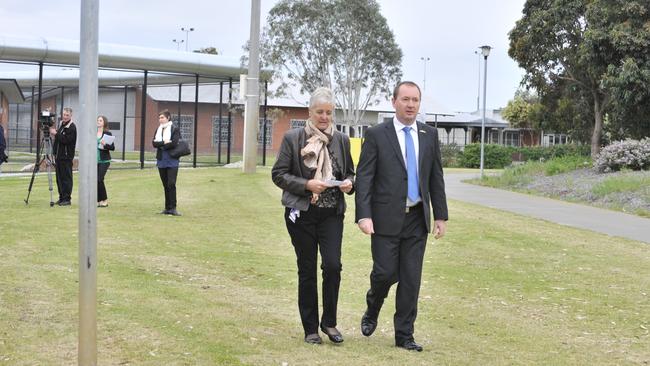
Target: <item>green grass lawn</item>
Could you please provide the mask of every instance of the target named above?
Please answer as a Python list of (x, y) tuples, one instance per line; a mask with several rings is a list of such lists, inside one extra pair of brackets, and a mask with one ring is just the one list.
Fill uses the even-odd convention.
[[(235, 169), (203, 168), (180, 171), (178, 181), (178, 208), (183, 217), (171, 217), (155, 214), (163, 208), (163, 192), (156, 170), (113, 170), (106, 177), (110, 207), (98, 209), (98, 358), (101, 365), (283, 365), (458, 365), (637, 365), (650, 363), (650, 248), (647, 244), (615, 238), (455, 201), (450, 202), (450, 221), (445, 239), (428, 241), (415, 337), (426, 349), (421, 353), (410, 353), (393, 346), (394, 288), (381, 314), (377, 332), (368, 339), (359, 333), (371, 265), (369, 238), (361, 234), (353, 223), (353, 199), (345, 221), (342, 280), (339, 304), (339, 327), (346, 340), (340, 347), (327, 341), (322, 346), (305, 345), (297, 307), (297, 272), (294, 253), (283, 223), (279, 191), (270, 181), (270, 168), (262, 168), (250, 177)], [(78, 261), (77, 216), (78, 202), (73, 198), (73, 206), (50, 208), (46, 177), (38, 176), (28, 207), (24, 203), (29, 177), (0, 178), (0, 365), (76, 365), (78, 301)]]
[[(0, 172), (7, 173), (15, 173), (19, 172), (26, 166), (34, 163), (36, 158), (35, 153), (12, 151), (8, 151), (9, 157), (9, 161), (0, 166)], [(112, 167), (115, 169), (136, 169), (140, 168), (140, 153), (136, 151), (126, 152), (124, 155), (125, 160), (122, 160), (122, 151), (114, 151), (112, 154)], [(197, 166), (214, 166), (227, 164), (228, 160), (227, 151), (223, 149), (220, 160), (216, 152), (209, 154), (197, 154)], [(156, 159), (155, 151), (145, 151), (145, 167), (155, 167)], [(276, 158), (275, 153), (271, 151), (267, 151), (265, 165), (271, 167), (274, 163)], [(188, 166), (192, 166), (194, 158), (192, 154), (181, 158), (181, 164)], [(241, 161), (243, 158), (241, 153), (231, 153), (230, 159), (230, 163)], [(262, 165), (264, 161), (261, 149), (257, 155), (257, 164)], [(79, 157), (78, 150), (75, 156)]]

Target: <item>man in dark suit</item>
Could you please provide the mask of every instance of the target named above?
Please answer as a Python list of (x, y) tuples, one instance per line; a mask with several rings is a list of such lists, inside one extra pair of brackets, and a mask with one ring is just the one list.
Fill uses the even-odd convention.
[(73, 163), (75, 152), (77, 132), (75, 124), (71, 121), (72, 113), (72, 109), (68, 107), (63, 108), (61, 124), (58, 131), (54, 126), (50, 127), (50, 134), (54, 140), (53, 149), (55, 156), (55, 166), (57, 187), (59, 194), (59, 200), (55, 203), (60, 206), (67, 206), (71, 205), (71, 195), (73, 187)]
[[(435, 239), (444, 236), (448, 214), (437, 130), (425, 124), (415, 122), (419, 110), (421, 95), (419, 87), (413, 82), (405, 81), (399, 83), (394, 90), (392, 102), (396, 115), (392, 121), (382, 123), (367, 130), (357, 170), (356, 191), (356, 221), (362, 232), (371, 236), (373, 267), (370, 277), (370, 288), (366, 295), (367, 309), (362, 318), (361, 327), (363, 335), (369, 336), (376, 330), (378, 315), (391, 286), (398, 282), (396, 297), (396, 311), (394, 315), (395, 341), (397, 346), (410, 350), (423, 351), (413, 338), (424, 254), (428, 233), (433, 232)], [(431, 209), (435, 220), (432, 228), (431, 221)]]

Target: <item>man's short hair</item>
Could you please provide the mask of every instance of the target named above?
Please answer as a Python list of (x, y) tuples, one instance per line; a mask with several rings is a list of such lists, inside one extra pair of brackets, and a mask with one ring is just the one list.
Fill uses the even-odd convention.
[(67, 112), (72, 115), (73, 112), (72, 108), (68, 107), (64, 107), (62, 111), (65, 112)]
[(399, 93), (399, 88), (403, 85), (415, 86), (417, 88), (420, 95), (420, 100), (421, 98), (421, 91), (419, 87), (415, 82), (409, 81), (400, 81), (395, 87), (393, 91), (393, 99), (397, 99), (398, 91)]

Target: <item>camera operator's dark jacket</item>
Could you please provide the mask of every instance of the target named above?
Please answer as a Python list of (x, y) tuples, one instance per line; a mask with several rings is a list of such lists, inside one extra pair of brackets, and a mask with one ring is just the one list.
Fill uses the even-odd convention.
[(5, 153), (6, 145), (6, 141), (4, 135), (4, 129), (2, 125), (0, 125), (0, 166), (3, 162), (7, 162), (8, 157)]
[(66, 126), (62, 124), (59, 128), (55, 137), (53, 148), (55, 156), (57, 160), (73, 160), (75, 154), (75, 150), (77, 134), (76, 127), (73, 122), (69, 122)]

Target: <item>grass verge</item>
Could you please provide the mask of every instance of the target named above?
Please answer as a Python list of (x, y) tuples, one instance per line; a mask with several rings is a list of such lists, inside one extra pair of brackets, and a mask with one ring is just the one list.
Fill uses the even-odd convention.
[[(296, 302), (297, 278), (294, 253), (283, 223), (279, 190), (271, 184), (268, 167), (251, 176), (223, 168), (180, 170), (178, 181), (178, 202), (182, 217), (158, 216), (164, 195), (155, 169), (109, 171), (106, 178), (110, 207), (98, 210), (98, 364), (125, 365), (389, 365), (581, 365), (642, 364), (650, 362), (650, 302), (647, 295), (650, 287), (650, 253), (646, 244), (611, 237), (454, 201), (450, 202), (449, 234), (441, 241), (428, 240), (415, 337), (426, 347), (424, 353), (410, 353), (393, 347), (394, 288), (380, 316), (378, 331), (370, 338), (363, 337), (358, 329), (371, 267), (369, 240), (353, 225), (353, 200), (345, 220), (343, 264), (338, 327), (346, 338), (342, 346), (304, 344)], [(0, 365), (76, 364), (78, 206), (48, 208), (47, 180), (39, 175), (28, 207), (23, 202), (29, 178), (0, 178), (0, 236)]]

